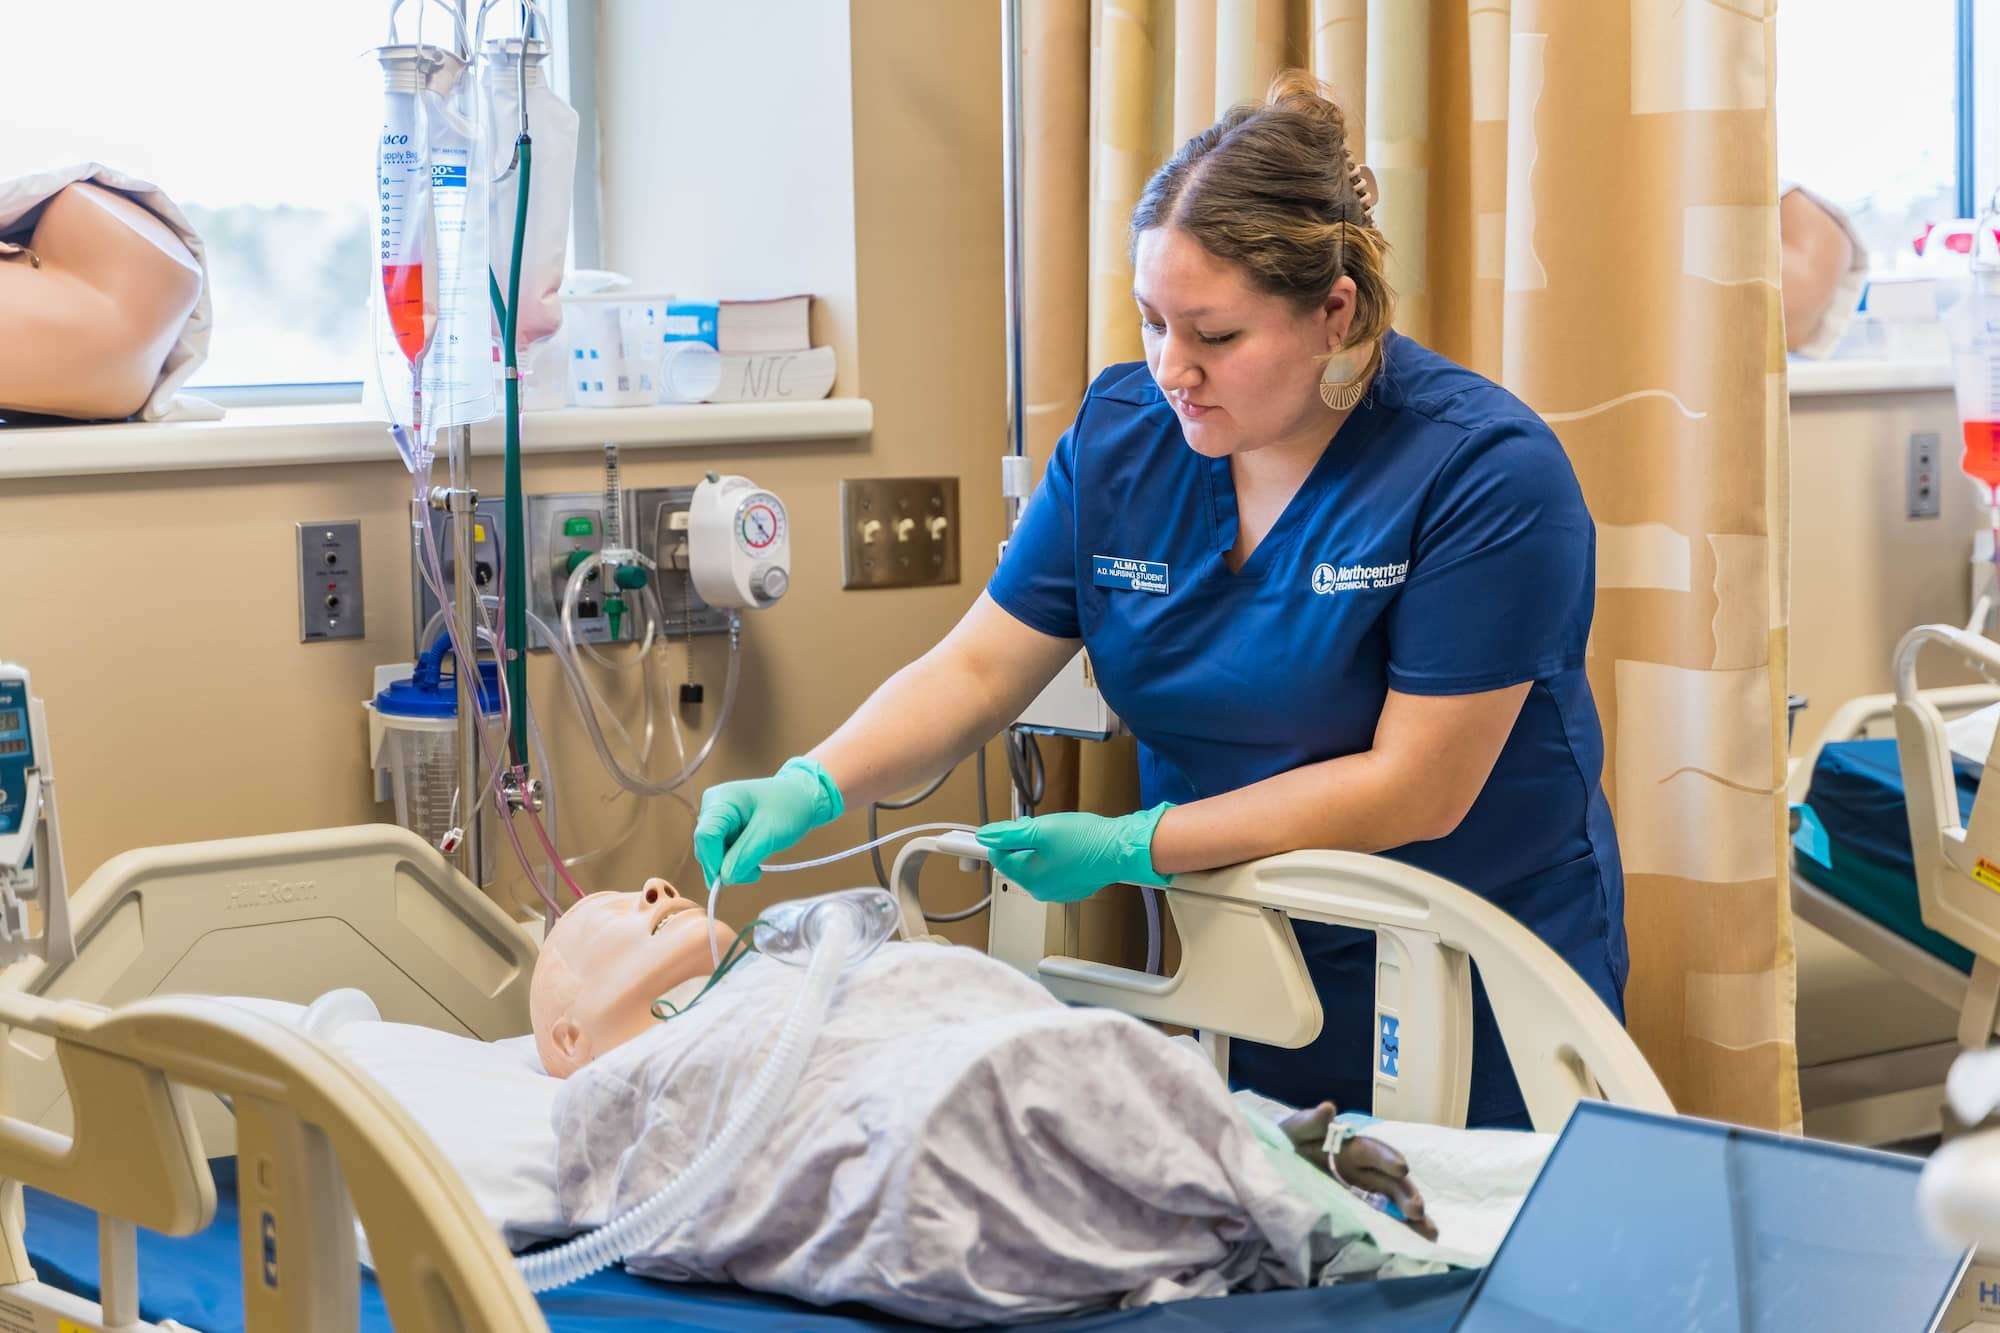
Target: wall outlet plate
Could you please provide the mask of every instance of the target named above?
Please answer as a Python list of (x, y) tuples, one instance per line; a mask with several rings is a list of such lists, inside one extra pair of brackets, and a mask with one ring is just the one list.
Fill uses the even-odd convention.
[(365, 638), (365, 624), (359, 520), (336, 520), (296, 523), (300, 603), (300, 642)]
[(960, 520), (957, 477), (910, 478), (846, 479), (841, 482), (843, 550), (843, 587), (851, 589), (945, 585), (960, 582)]
[(1907, 514), (1911, 520), (1939, 518), (1941, 511), (1939, 462), (1942, 451), (1940, 434), (1934, 431), (1915, 431), (1909, 435), (1908, 451)]

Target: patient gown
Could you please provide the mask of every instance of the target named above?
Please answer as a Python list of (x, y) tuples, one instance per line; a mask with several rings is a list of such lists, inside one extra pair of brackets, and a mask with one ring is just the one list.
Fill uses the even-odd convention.
[[(891, 943), (843, 977), (803, 1078), (770, 1140), (755, 1146), (717, 1197), (630, 1262), (634, 1270), (668, 1279), (732, 1282), (825, 1305), (850, 1300), (936, 1324), (1020, 1321), (1109, 1306), (1311, 1283), (1322, 1272), (1361, 1276), (1383, 1266), (1381, 1257), (1354, 1219), (1289, 1188), (1201, 1055), (1118, 1012), (1068, 1008), (1009, 967), (968, 949)], [(805, 972), (755, 955), (686, 1012), (593, 1062), (568, 1080), (557, 1101), (560, 1200), (572, 1223), (593, 1226), (646, 1199), (684, 1167), (720, 1127), (768, 1054)]]

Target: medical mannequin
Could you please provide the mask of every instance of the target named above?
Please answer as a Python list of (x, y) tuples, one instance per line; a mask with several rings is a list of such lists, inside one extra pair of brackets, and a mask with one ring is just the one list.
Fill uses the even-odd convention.
[[(723, 924), (712, 952), (706, 914), (664, 879), (653, 878), (638, 893), (600, 892), (585, 897), (559, 918), (544, 940), (531, 983), (530, 1014), (542, 1066), (553, 1076), (567, 1078), (595, 1058), (644, 1033), (658, 1021), (652, 1006), (663, 996), (683, 1005), (710, 973), (715, 951), (726, 953), (736, 934)], [(1323, 1148), (1336, 1111), (1330, 1102), (1288, 1116), (1280, 1125), (1300, 1156), (1353, 1188), (1390, 1198), (1413, 1229), (1435, 1240), (1436, 1233), (1401, 1155), (1382, 1142), (1358, 1136), (1347, 1137), (1331, 1160)]]
[(202, 272), (186, 246), (161, 220), (124, 195), (82, 181), (69, 185), (50, 198), (31, 233), (19, 246), (0, 248), (0, 369), (0, 408), (82, 419), (119, 419), (138, 413), (153, 390), (163, 364), (199, 300)]
[(585, 896), (557, 921), (544, 941), (531, 983), (530, 1011), (539, 1057), (549, 1074), (565, 1078), (601, 1054), (636, 1037), (658, 1021), (652, 1011), (653, 1002), (711, 974), (714, 956), (727, 951), (736, 933), (718, 922), (713, 950), (706, 914), (664, 879), (653, 878), (637, 893), (601, 892)]

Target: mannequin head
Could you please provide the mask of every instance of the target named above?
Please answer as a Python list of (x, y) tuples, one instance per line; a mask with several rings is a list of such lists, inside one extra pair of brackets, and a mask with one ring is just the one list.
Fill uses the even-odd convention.
[[(530, 1012), (538, 1053), (546, 1071), (565, 1078), (593, 1059), (645, 1032), (656, 1022), (650, 1006), (670, 989), (711, 973), (713, 964), (706, 914), (665, 880), (654, 878), (639, 892), (599, 892), (581, 899), (556, 921), (543, 943), (531, 983)], [(736, 936), (728, 926), (717, 924), (717, 946), (725, 952)]]

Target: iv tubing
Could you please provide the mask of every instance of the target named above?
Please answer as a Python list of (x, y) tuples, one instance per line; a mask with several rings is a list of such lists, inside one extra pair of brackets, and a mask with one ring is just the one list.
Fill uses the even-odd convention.
[[(560, 858), (561, 870), (552, 865), (546, 875), (546, 888), (536, 875), (522, 845), (517, 849), (524, 871), (537, 881), (537, 894), (552, 907), (556, 882), (561, 881), (575, 897), (586, 896), (570, 872), (629, 840), (641, 821), (635, 803), (633, 816), (620, 831), (604, 844), (575, 855)], [(556, 838), (555, 798), (553, 766), (538, 725), (532, 713), (529, 718), (531, 749), (543, 777), (549, 833), (549, 842)], [(652, 698), (647, 696), (647, 721), (642, 744), (636, 744), (614, 716), (610, 722), (620, 739), (640, 752), (642, 764), (651, 757), (657, 730), (652, 718)], [(428, 643), (449, 617), (442, 605), (430, 618), (419, 637), (419, 643)], [(553, 629), (530, 611), (528, 621), (555, 649), (559, 660), (562, 656), (560, 644)], [(495, 643), (495, 634), (487, 622), (476, 630), (484, 644)], [(580, 673), (564, 677), (573, 694), (580, 683)], [(482, 613), (498, 601), (491, 596), (480, 599)], [(679, 792), (669, 794), (693, 811)], [(495, 788), (488, 787), (489, 798)]]
[(781, 1113), (796, 1089), (831, 1004), (834, 986), (856, 942), (855, 926), (847, 913), (833, 913), (814, 951), (804, 979), (770, 1055), (746, 1091), (740, 1106), (719, 1132), (683, 1171), (649, 1198), (601, 1228), (561, 1246), (521, 1258), (517, 1262), (530, 1291), (539, 1292), (571, 1283), (620, 1261), (704, 1205), (733, 1176), (746, 1157), (770, 1141)]
[[(472, 635), (475, 646), (483, 633), (499, 655), (506, 645), (484, 613), (483, 599), (473, 598), (479, 622), (471, 626), (461, 626), (452, 610), (452, 600), (446, 592), (435, 532), (428, 518), (428, 478), (419, 477), (414, 481), (416, 525), (423, 537), (418, 544), (419, 567), (443, 615), (452, 644), (455, 664), (462, 671), (469, 663), (477, 681), (477, 646), (468, 651), (465, 635)], [(495, 788), (506, 763), (503, 748), (490, 746), (485, 717), (474, 714), (481, 737), (494, 751), (494, 762), (485, 779), (480, 782), (476, 800), (463, 803), (467, 810), (484, 803), (487, 793)], [(514, 700), (502, 676), (499, 717), (504, 721), (512, 709)]]
[[(564, 868), (564, 864), (554, 851), (553, 835), (534, 812), (525, 812), (534, 823), (539, 839), (551, 855), (550, 872), (546, 878), (537, 874), (499, 798), (497, 782), (498, 765), (493, 778), (482, 791), (481, 802), (490, 801), (493, 815), (506, 831), (521, 866), (539, 896), (555, 915), (560, 913), (553, 896), (553, 885), (559, 877), (579, 899), (584, 895)], [(535, 756), (545, 775), (549, 775), (551, 767), (538, 727), (533, 727), (531, 718), (531, 742)], [(453, 622), (442, 601), (419, 638), (428, 643), (441, 622)], [(556, 802), (552, 785), (546, 776), (544, 783), (548, 826), (553, 827), (556, 819)], [(488, 623), (476, 627), (475, 635), (498, 650), (498, 637)], [(460, 809), (462, 793), (454, 793), (454, 811)], [(458, 642), (457, 636), (453, 635), (454, 651)]]

